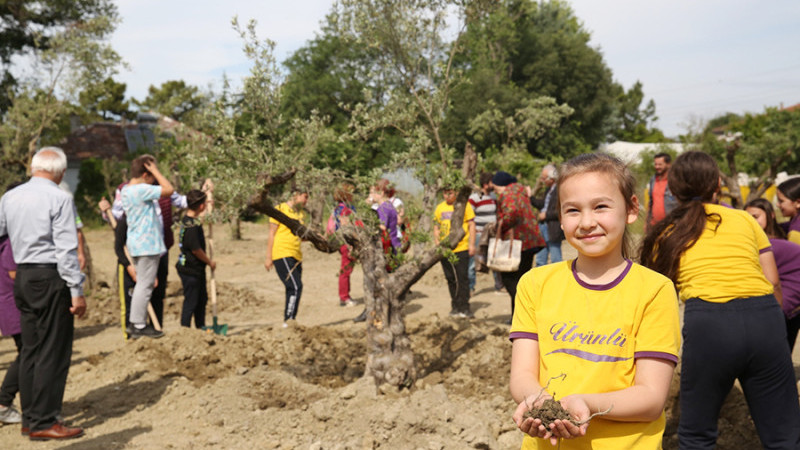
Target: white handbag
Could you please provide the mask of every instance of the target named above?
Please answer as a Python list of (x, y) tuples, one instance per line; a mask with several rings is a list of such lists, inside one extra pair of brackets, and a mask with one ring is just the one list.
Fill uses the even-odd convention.
[[(512, 228), (511, 233), (511, 239), (507, 240), (496, 238), (490, 238), (489, 242), (487, 260), (487, 266), (491, 269), (498, 272), (513, 272), (518, 270), (521, 261), (522, 241), (514, 238), (514, 231)], [(499, 237), (502, 228), (502, 220), (497, 227)]]

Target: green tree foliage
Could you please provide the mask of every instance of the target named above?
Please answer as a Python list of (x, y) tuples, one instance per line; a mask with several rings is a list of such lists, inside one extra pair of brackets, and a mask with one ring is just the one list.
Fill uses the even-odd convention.
[(209, 103), (208, 97), (200, 92), (197, 86), (188, 85), (182, 80), (171, 80), (163, 83), (158, 87), (151, 85), (148, 89), (148, 95), (143, 101), (132, 99), (133, 104), (143, 111), (154, 111), (162, 115), (167, 116), (191, 126), (197, 125), (198, 111)]
[[(370, 69), (380, 56), (374, 48), (350, 45), (338, 32), (333, 21), (335, 17), (329, 15), (322, 24), (322, 29), (319, 35), (283, 62), (288, 72), (282, 91), (282, 111), (290, 117), (306, 119), (314, 115), (324, 117), (335, 132), (341, 134), (347, 131), (351, 118), (351, 106), (366, 101), (379, 101), (385, 90), (379, 77), (370, 77)], [(316, 167), (329, 167), (349, 173), (365, 173), (388, 162), (391, 154), (397, 152), (403, 144), (388, 132), (381, 139), (376, 139), (363, 146), (357, 146), (347, 142), (333, 142), (321, 147), (312, 160)], [(373, 97), (369, 100), (364, 97), (368, 93)]]
[[(692, 138), (703, 150), (713, 155), (717, 160), (724, 174), (724, 180), (736, 206), (740, 206), (749, 199), (759, 197), (773, 181), (778, 172), (783, 171), (794, 173), (800, 171), (800, 110), (783, 110), (776, 108), (766, 108), (762, 114), (747, 114), (742, 117), (729, 113), (711, 121), (701, 134)], [(739, 197), (739, 183), (737, 174), (742, 172), (751, 176), (749, 198), (745, 199)]]
[[(487, 8), (469, 24), (465, 56), (459, 61), (469, 75), (470, 83), (457, 88), (453, 97), (453, 111), (448, 117), (447, 132), (456, 139), (463, 135), (471, 120), (488, 109), (489, 100), (494, 101), (494, 107), (508, 115), (523, 107), (523, 100), (544, 96), (553, 97), (557, 103), (569, 105), (575, 111), (568, 122), (527, 143), (528, 151), (534, 156), (543, 158), (566, 157), (592, 149), (605, 140), (610, 130), (615, 99), (620, 88), (612, 79), (612, 75), (599, 50), (589, 45), (590, 36), (566, 3), (561, 1), (535, 2), (531, 0), (505, 0), (498, 2), (486, 2)], [(482, 148), (500, 147), (501, 136), (487, 136), (488, 141), (482, 144)]]
[(106, 120), (116, 117), (126, 117), (130, 116), (129, 103), (125, 100), (126, 84), (117, 82), (111, 77), (107, 77), (99, 83), (96, 83), (89, 86), (79, 94), (79, 103), (89, 120), (92, 121), (98, 118)]
[(652, 123), (657, 120), (655, 103), (651, 98), (643, 108), (644, 95), (641, 82), (637, 81), (628, 91), (620, 94), (617, 99), (614, 118), (615, 124), (611, 132), (611, 137), (616, 140), (640, 143), (650, 143), (665, 142), (665, 137), (659, 129), (652, 127)]
[[(3, 8), (11, 8), (12, 25), (9, 30), (25, 25), (33, 27), (36, 32), (25, 29), (17, 36), (21, 41), (28, 42), (24, 38), (29, 31), (36, 38), (21, 47), (10, 47), (10, 55), (33, 45), (37, 50), (33, 59), (34, 75), (9, 93), (10, 106), (0, 122), (0, 144), (2, 148), (0, 167), (1, 175), (17, 178), (28, 171), (30, 159), (39, 146), (56, 143), (65, 122), (65, 115), (72, 111), (70, 103), (76, 102), (79, 91), (96, 84), (113, 74), (117, 67), (122, 63), (121, 59), (105, 41), (113, 30), (118, 20), (115, 7), (104, 0), (71, 2), (6, 2)], [(35, 18), (32, 22), (28, 20), (29, 15)]]
[[(330, 174), (320, 174), (310, 169), (310, 159), (320, 144), (330, 142), (335, 136), (316, 115), (307, 120), (283, 118), (280, 111), (282, 78), (273, 55), (274, 43), (268, 40), (260, 40), (255, 33), (255, 21), (242, 28), (235, 18), (232, 24), (244, 41), (244, 52), (252, 63), (249, 75), (244, 79), (240, 90), (234, 90), (226, 79), (222, 91), (209, 106), (198, 111), (201, 115), (198, 121), (210, 125), (207, 133), (190, 133), (188, 141), (167, 145), (158, 157), (178, 169), (187, 186), (208, 177), (216, 181), (215, 198), (217, 215), (229, 219), (236, 218), (261, 190), (267, 180), (288, 173), (297, 173), (298, 182), (311, 185), (330, 178)], [(277, 187), (273, 194), (281, 195)]]
[(93, 23), (99, 20), (116, 20), (117, 14), (116, 7), (111, 0), (5, 0), (0, 3), (0, 67), (0, 113), (5, 112), (12, 105), (12, 100), (9, 96), (9, 89), (15, 90), (19, 82), (11, 72), (12, 57), (27, 54), (35, 50), (46, 50), (62, 45), (62, 35), (69, 29), (81, 24)]

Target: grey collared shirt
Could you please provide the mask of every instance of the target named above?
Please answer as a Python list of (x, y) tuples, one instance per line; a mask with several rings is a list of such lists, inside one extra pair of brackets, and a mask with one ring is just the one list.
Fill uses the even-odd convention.
[(81, 273), (77, 255), (78, 244), (74, 203), (71, 195), (63, 191), (54, 183), (46, 178), (34, 176), (26, 183), (6, 193), (0, 200), (0, 236), (8, 234), (16, 264), (56, 264), (59, 275), (66, 283), (70, 290), (72, 297), (82, 296), (85, 276)]

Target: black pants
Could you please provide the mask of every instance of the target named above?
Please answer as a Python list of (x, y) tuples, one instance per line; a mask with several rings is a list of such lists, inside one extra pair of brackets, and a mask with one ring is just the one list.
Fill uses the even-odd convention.
[(73, 315), (69, 311), (71, 304), (71, 296), (66, 284), (59, 276), (56, 268), (29, 268), (19, 265), (14, 287), (15, 302), (21, 313), (22, 347), (20, 358), (20, 403), (23, 414), (23, 427), (30, 427), (31, 431), (45, 430), (55, 424), (57, 415), (61, 412), (65, 387), (71, 358), (74, 327)]
[(787, 333), (787, 337), (790, 350), (790, 354), (792, 352), (795, 345), (796, 339), (800, 330), (800, 314), (790, 319), (785, 319)]
[(205, 273), (200, 276), (195, 276), (179, 272), (179, 276), (183, 285), (184, 299), (181, 315), (180, 325), (186, 327), (191, 327), (191, 321), (193, 316), (196, 329), (205, 327), (205, 313), (208, 300), (207, 286)]
[(169, 266), (168, 253), (166, 253), (160, 257), (157, 275), (158, 283), (152, 293), (150, 301), (160, 325), (163, 327), (163, 320), (164, 302), (168, 280), (167, 279)]
[(694, 298), (686, 301), (684, 318), (682, 371), (680, 381), (680, 415), (678, 433), (680, 449), (715, 449), (718, 431), (717, 426), (720, 408), (736, 379), (740, 382), (762, 445), (766, 449), (800, 449), (800, 409), (792, 361), (787, 345), (783, 313), (773, 295), (731, 300), (726, 303), (713, 303)]
[(445, 258), (441, 262), (445, 278), (447, 280), (451, 301), (451, 308), (453, 312), (470, 313), (469, 298), (469, 279), (468, 275), (469, 261), (469, 257), (468, 250), (454, 253), (458, 260), (454, 264)]
[(535, 247), (530, 249), (522, 251), (520, 264), (518, 270), (514, 272), (501, 272), (501, 277), (503, 284), (510, 296), (511, 304), (511, 313), (513, 318), (515, 299), (517, 289), (517, 285), (521, 277), (532, 268), (535, 254), (542, 248), (540, 247)]
[(118, 281), (120, 288), (120, 292), (119, 292), (123, 332), (125, 332), (125, 329), (130, 327), (130, 311), (132, 294), (135, 283), (127, 271), (123, 266), (118, 264)]
[(301, 280), (302, 276), (302, 263), (291, 257), (287, 257), (273, 261), (278, 276), (285, 286), (286, 294), (284, 316), (284, 321), (292, 319), (296, 319), (303, 285)]
[(14, 398), (19, 391), (19, 378), (20, 356), (22, 345), (22, 340), (21, 333), (12, 335), (18, 352), (16, 357), (12, 363), (8, 367), (6, 374), (0, 387), (0, 405), (5, 406), (10, 406), (13, 402)]

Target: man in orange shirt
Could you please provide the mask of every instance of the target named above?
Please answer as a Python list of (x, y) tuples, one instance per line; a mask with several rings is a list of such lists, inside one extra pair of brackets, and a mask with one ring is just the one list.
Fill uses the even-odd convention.
[(671, 156), (667, 153), (659, 153), (654, 156), (654, 164), (655, 174), (651, 179), (648, 185), (649, 206), (646, 225), (653, 225), (661, 220), (676, 206), (677, 202), (670, 190), (667, 181), (671, 160)]

